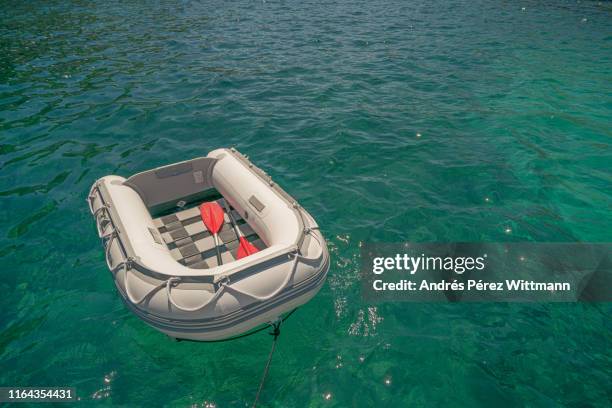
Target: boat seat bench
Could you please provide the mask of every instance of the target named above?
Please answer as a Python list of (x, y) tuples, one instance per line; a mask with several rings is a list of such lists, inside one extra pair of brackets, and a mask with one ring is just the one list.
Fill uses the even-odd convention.
[[(153, 221), (159, 235), (170, 251), (171, 255), (180, 263), (188, 267), (198, 269), (205, 269), (217, 266), (217, 254), (213, 237), (206, 228), (201, 218), (199, 205), (191, 208), (182, 210), (172, 214), (156, 218)], [(236, 260), (239, 241), (229, 218), (226, 213), (224, 223), (218, 234), (219, 240), (219, 247), (223, 264), (227, 264)], [(265, 249), (265, 245), (254, 231), (236, 211), (232, 209), (232, 216), (242, 232), (247, 238), (252, 243), (260, 250)], [(222, 199), (216, 201), (223, 207)]]

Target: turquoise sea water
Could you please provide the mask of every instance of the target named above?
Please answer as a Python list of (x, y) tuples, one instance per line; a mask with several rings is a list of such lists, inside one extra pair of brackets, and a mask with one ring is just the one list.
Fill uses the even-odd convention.
[(251, 2), (37, 2), (0, 1), (0, 386), (67, 385), (76, 387), (82, 405), (245, 407), (252, 402), (271, 342), (266, 334), (222, 344), (175, 343), (146, 326), (126, 310), (116, 292), (84, 200), (93, 180), (106, 174), (128, 174), (202, 155), (217, 147), (236, 146), (300, 201), (319, 221), (333, 256), (328, 281), (318, 296), (285, 324), (261, 401), (265, 407), (370, 406), (608, 406), (612, 403), (611, 310), (609, 304), (367, 304), (360, 297), (358, 247), (361, 242), (434, 241), (562, 241), (609, 242), (612, 223), (612, 6), (609, 2), (573, 1), (345, 1), (330, 3), (264, 0)]

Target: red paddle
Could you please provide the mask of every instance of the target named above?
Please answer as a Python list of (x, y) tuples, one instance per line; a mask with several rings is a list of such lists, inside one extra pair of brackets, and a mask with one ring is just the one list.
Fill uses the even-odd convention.
[(222, 226), (224, 221), (224, 212), (220, 205), (215, 201), (211, 202), (207, 202), (200, 205), (200, 212), (202, 220), (206, 227), (213, 236), (217, 253), (217, 259), (218, 265), (222, 265), (222, 261), (219, 246), (218, 233)]
[[(237, 253), (237, 259), (240, 259), (253, 254), (259, 251), (259, 249), (257, 248), (252, 244), (243, 236), (239, 235), (239, 240), (240, 244)], [(238, 233), (241, 234), (240, 230), (238, 230)]]
[(260, 250), (257, 248), (246, 239), (240, 230), (233, 217), (231, 213), (231, 209), (226, 201), (224, 199), (224, 205), (225, 205), (228, 216), (237, 236), (239, 239), (239, 247), (237, 253), (237, 259), (241, 259), (248, 256), (254, 254)]

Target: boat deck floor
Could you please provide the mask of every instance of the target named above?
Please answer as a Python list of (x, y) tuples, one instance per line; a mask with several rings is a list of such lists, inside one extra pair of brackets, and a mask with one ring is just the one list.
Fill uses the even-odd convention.
[[(213, 268), (217, 266), (217, 254), (213, 237), (204, 225), (200, 215), (199, 206), (196, 206), (154, 219), (154, 223), (162, 239), (168, 247), (173, 257), (180, 263), (190, 268), (199, 269)], [(218, 235), (222, 262), (226, 264), (235, 261), (239, 243), (238, 238), (226, 213), (224, 223)], [(232, 209), (232, 216), (242, 232), (252, 244), (260, 250), (267, 248), (259, 237), (240, 215)], [(222, 198), (216, 201), (224, 208)]]

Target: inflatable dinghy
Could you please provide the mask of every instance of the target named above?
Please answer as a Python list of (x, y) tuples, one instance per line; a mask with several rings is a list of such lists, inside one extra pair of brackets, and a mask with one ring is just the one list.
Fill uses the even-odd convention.
[[(275, 322), (287, 313), (311, 299), (323, 285), (329, 266), (329, 256), (326, 243), (314, 219), (288, 194), (272, 181), (267, 174), (234, 149), (218, 149), (203, 157), (139, 173), (128, 178), (112, 175), (97, 180), (89, 192), (88, 203), (104, 246), (106, 261), (120, 294), (129, 308), (146, 323), (174, 338), (204, 341), (230, 338), (262, 325)], [(216, 222), (220, 231), (210, 231), (206, 222)]]

